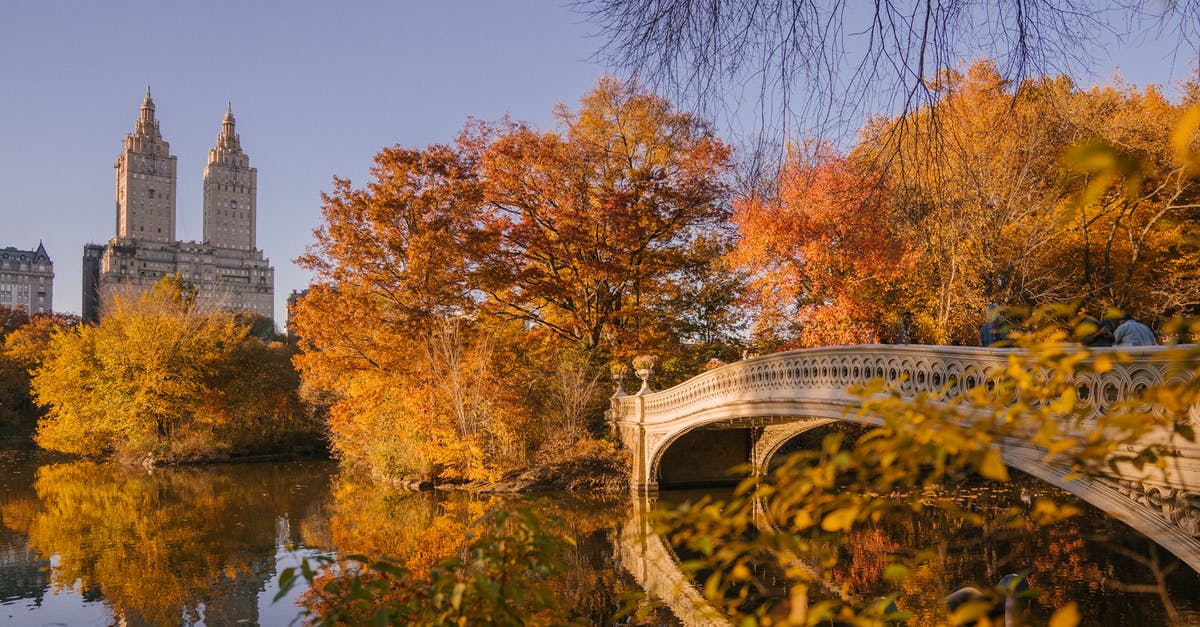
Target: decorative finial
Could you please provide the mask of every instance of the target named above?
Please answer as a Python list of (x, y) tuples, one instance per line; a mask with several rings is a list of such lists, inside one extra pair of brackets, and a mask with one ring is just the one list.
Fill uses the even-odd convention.
[(150, 85), (148, 83), (145, 96), (142, 107), (153, 107), (153, 101), (151, 95)]
[(231, 116), (231, 100), (227, 100), (227, 109), (226, 113)]

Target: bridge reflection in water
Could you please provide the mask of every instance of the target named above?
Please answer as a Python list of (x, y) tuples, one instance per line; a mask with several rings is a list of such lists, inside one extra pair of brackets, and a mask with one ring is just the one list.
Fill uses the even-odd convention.
[[(985, 587), (1012, 572), (1028, 572), (1030, 585), (1042, 592), (1029, 602), (1033, 620), (1044, 622), (1054, 610), (1071, 601), (1078, 604), (1085, 625), (1168, 624), (1200, 624), (1200, 575), (1159, 550), (1155, 543), (1087, 504), (1035, 478), (1016, 472), (1010, 482), (974, 481), (926, 494), (930, 501), (948, 499), (991, 521), (1027, 497), (1046, 498), (1081, 508), (1082, 513), (1063, 524), (1014, 528), (1003, 525), (963, 526), (955, 517), (932, 506), (919, 514), (898, 512), (874, 524), (828, 537), (839, 556), (836, 563), (813, 561), (780, 548), (786, 544), (764, 538), (761, 547), (772, 547), (754, 556), (753, 579), (763, 586), (756, 597), (738, 605), (744, 613), (765, 609), (776, 620), (791, 610), (787, 598), (790, 586), (802, 580), (809, 586), (809, 604), (836, 598), (853, 603), (894, 594), (900, 610), (913, 614), (909, 625), (941, 624), (946, 618), (943, 598), (963, 586)], [(658, 500), (640, 496), (614, 542), (615, 560), (650, 596), (671, 610), (684, 625), (731, 625), (701, 593), (706, 573), (688, 578), (681, 564), (699, 557), (680, 540), (690, 534), (663, 515), (685, 502), (707, 497), (723, 500), (733, 496), (732, 489), (663, 490)], [(890, 583), (881, 576), (894, 555), (912, 555), (928, 551), (928, 562), (913, 566), (910, 577), (902, 583)], [(762, 534), (787, 533), (776, 527), (760, 501), (754, 502), (752, 527)], [(803, 573), (798, 581), (784, 573)]]
[[(730, 364), (663, 391), (613, 396), (608, 418), (633, 456), (631, 486), (636, 495), (653, 495), (664, 485), (682, 486), (731, 480), (727, 468), (744, 463), (761, 470), (786, 442), (811, 429), (837, 420), (875, 424), (877, 419), (855, 413), (864, 400), (847, 389), (878, 377), (896, 384), (903, 395), (942, 390), (950, 397), (1002, 375), (1011, 350), (963, 347), (867, 345), (784, 352)], [(1002, 457), (1007, 464), (1070, 492), (1142, 533), (1200, 572), (1200, 447), (1194, 442), (1173, 443), (1175, 455), (1167, 469), (1121, 467), (1121, 473), (1074, 476), (1065, 468), (1045, 463), (1046, 451), (1012, 437), (1000, 441)], [(1074, 381), (1078, 391), (1075, 411), (1093, 419), (1114, 405), (1132, 399), (1141, 391), (1176, 376), (1166, 346), (1122, 350), (1131, 358), (1100, 374), (1087, 367), (1098, 355), (1112, 356), (1116, 349), (1093, 349)], [(636, 569), (666, 570), (652, 539), (640, 545), (648, 556)], [(1179, 420), (1200, 424), (1200, 408), (1193, 406)], [(1149, 437), (1162, 439), (1170, 435), (1159, 431)]]

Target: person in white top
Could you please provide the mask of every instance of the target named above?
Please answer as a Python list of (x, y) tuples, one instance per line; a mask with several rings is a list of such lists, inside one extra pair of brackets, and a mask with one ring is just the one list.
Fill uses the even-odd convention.
[(1152, 330), (1145, 325), (1133, 319), (1129, 314), (1125, 314), (1120, 325), (1113, 331), (1113, 346), (1151, 346), (1157, 344), (1157, 340)]

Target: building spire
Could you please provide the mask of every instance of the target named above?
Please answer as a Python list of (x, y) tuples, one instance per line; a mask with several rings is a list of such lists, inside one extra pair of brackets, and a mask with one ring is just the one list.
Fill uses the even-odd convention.
[(240, 152), (241, 150), (239, 138), (235, 130), (235, 120), (231, 110), (231, 101), (227, 101), (227, 108), (222, 121), (222, 127), (218, 137), (216, 147), (219, 151), (226, 152)]
[(141, 106), (141, 112), (135, 127), (134, 136), (149, 137), (155, 140), (161, 139), (157, 121), (155, 117), (155, 108), (150, 91), (150, 86), (148, 83), (145, 97)]

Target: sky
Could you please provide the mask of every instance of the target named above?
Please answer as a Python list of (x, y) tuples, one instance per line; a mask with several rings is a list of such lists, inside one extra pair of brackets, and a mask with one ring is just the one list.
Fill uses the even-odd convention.
[[(312, 241), (312, 231), (321, 223), (320, 196), (336, 175), (364, 185), (373, 155), (394, 144), (416, 147), (451, 140), (469, 117), (493, 121), (507, 114), (546, 129), (553, 126), (552, 108), (560, 101), (572, 106), (606, 69), (593, 54), (602, 45), (595, 28), (562, 2), (539, 0), (341, 1), (176, 2), (3, 0), (0, 9), (0, 245), (32, 250), (42, 241), (55, 264), (54, 310), (80, 313), (83, 244), (105, 242), (115, 235), (115, 163), (125, 135), (132, 132), (147, 85), (151, 87), (161, 130), (177, 159), (177, 239), (201, 239), (202, 172), (229, 100), (243, 147), (258, 172), (258, 245), (276, 268), (275, 319), (282, 326), (287, 294), (307, 286), (309, 274), (292, 263)], [(1090, 76), (1076, 77), (1081, 85), (1105, 79), (1118, 69), (1129, 82), (1167, 84), (1195, 72), (1194, 58), (1165, 48), (1150, 34), (1123, 46), (1101, 47)]]

